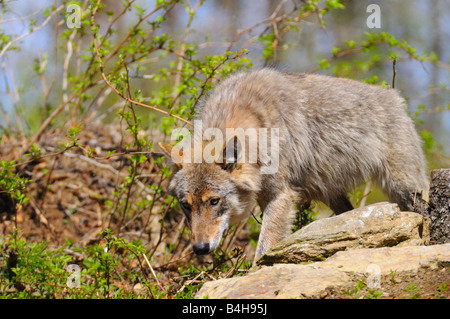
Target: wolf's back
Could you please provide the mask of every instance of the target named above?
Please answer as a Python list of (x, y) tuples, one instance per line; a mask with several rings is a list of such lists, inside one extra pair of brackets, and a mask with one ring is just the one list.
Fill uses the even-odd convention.
[[(247, 73), (241, 73), (231, 76), (220, 84), (201, 109), (197, 117), (202, 120), (203, 128), (214, 127), (224, 130), (228, 128), (280, 128), (280, 160), (278, 176), (282, 176), (306, 198), (326, 201), (333, 197), (343, 193), (372, 175), (392, 198), (397, 196), (398, 189), (414, 191), (426, 189), (425, 165), (420, 142), (412, 121), (407, 114), (405, 102), (395, 90), (367, 84), (352, 80), (319, 75), (284, 73), (269, 69), (263, 69)], [(274, 178), (266, 177), (268, 183), (276, 183)]]

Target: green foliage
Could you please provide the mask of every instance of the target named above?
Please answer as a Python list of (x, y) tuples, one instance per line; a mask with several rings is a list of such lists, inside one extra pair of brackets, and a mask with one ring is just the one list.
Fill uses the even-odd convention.
[(41, 150), (37, 144), (33, 143), (31, 143), (30, 149), (30, 153), (26, 153), (24, 156), (29, 156), (36, 160), (40, 158), (41, 154)]
[(433, 136), (430, 132), (426, 130), (422, 130), (420, 133), (420, 135), (423, 141), (424, 141), (424, 145), (423, 146), (425, 151), (427, 152), (431, 152), (435, 150), (435, 142)]
[(438, 288), (438, 290), (440, 293), (445, 292), (449, 289), (448, 284), (447, 282), (443, 282)]
[(81, 122), (78, 126), (69, 128), (67, 134), (66, 133), (67, 139), (67, 141), (65, 145), (63, 146), (67, 149), (77, 146), (80, 146), (80, 144), (78, 144), (78, 139), (77, 135), (81, 132), (81, 128), (82, 124)]
[(361, 293), (364, 288), (366, 288), (366, 284), (364, 280), (359, 280), (356, 284), (354, 289), (347, 289), (342, 292), (346, 295), (352, 296), (355, 299), (359, 299)]
[(63, 252), (64, 247), (53, 249), (49, 249), (49, 244), (45, 242), (35, 243), (28, 244), (16, 230), (14, 234), (7, 236), (4, 239), (0, 238), (0, 242), (2, 249), (0, 256), (0, 282), (5, 283), (0, 285), (0, 294), (2, 298), (54, 298), (61, 292), (65, 279), (66, 272), (64, 268), (71, 258)]
[(273, 33), (269, 33), (271, 34), (266, 34), (260, 37), (259, 40), (263, 45), (263, 54), (262, 56), (265, 60), (267, 64), (267, 62), (273, 54), (274, 53), (274, 49), (273, 42), (275, 38), (275, 34)]
[(344, 9), (346, 8), (344, 4), (342, 2), (344, 1), (340, 0), (329, 0), (324, 2), (325, 6), (330, 9), (330, 8), (337, 9)]
[(315, 205), (313, 204), (308, 207), (304, 208), (298, 208), (297, 211), (296, 218), (295, 218), (292, 230), (294, 232), (298, 230), (316, 220), (317, 211), (315, 211)]
[(376, 290), (369, 288), (364, 280), (359, 280), (353, 289), (349, 289), (343, 290), (343, 294), (350, 296), (355, 299), (361, 299), (361, 295), (365, 295), (364, 299), (380, 299), (383, 293), (384, 292), (380, 290)]
[(373, 290), (369, 288), (368, 287), (368, 291), (370, 295), (371, 296), (367, 298), (370, 299), (380, 299), (382, 295), (383, 292), (379, 290)]
[(417, 299), (422, 295), (417, 291), (419, 291), (419, 287), (417, 287), (417, 283), (412, 282), (412, 283), (409, 284), (408, 287), (404, 289), (404, 291), (409, 293), (410, 295), (410, 299)]
[(15, 161), (5, 161), (1, 160), (0, 163), (0, 192), (5, 192), (12, 198), (16, 201), (16, 205), (20, 206), (26, 203), (30, 199), (25, 195), (26, 189), (26, 185), (32, 181), (26, 177), (22, 177), (15, 173)]
[[(112, 235), (111, 230), (106, 230), (103, 234), (103, 240), (96, 244), (83, 247), (77, 246), (69, 242), (58, 248), (52, 247), (50, 243), (46, 242), (35, 243), (26, 241), (17, 229), (13, 234), (0, 239), (2, 250), (0, 254), (0, 298), (154, 298), (152, 290), (156, 290), (149, 281), (149, 277), (143, 266), (143, 254), (148, 253), (141, 242), (130, 242)], [(133, 292), (132, 287), (124, 287), (119, 283), (125, 280), (132, 282), (141, 282), (146, 289), (138, 294)], [(71, 285), (71, 276), (77, 276), (78, 283)], [(78, 270), (74, 272), (69, 271), (69, 265), (76, 265)], [(139, 264), (137, 268), (130, 265), (135, 258)]]
[[(436, 63), (436, 54), (432, 52), (419, 55), (416, 49), (409, 44), (403, 39), (399, 40), (389, 33), (385, 32), (376, 33), (366, 32), (363, 39), (358, 42), (353, 40), (345, 41), (343, 46), (332, 48), (332, 57), (328, 59), (319, 59), (317, 63), (318, 65), (317, 69), (331, 69), (332, 74), (343, 77), (355, 77), (360, 74), (365, 74), (371, 70), (380, 66), (380, 64), (395, 61), (402, 59), (414, 59), (420, 63), (427, 62)], [(386, 80), (379, 82), (378, 75), (373, 75), (365, 82), (382, 85), (388, 87)]]

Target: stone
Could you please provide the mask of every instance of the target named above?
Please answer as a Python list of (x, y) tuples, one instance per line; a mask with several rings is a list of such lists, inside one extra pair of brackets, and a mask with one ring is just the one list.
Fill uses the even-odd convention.
[(443, 268), (447, 273), (450, 266), (450, 243), (442, 245), (390, 247), (351, 250), (339, 252), (325, 261), (308, 264), (279, 264), (272, 266), (265, 266), (245, 276), (206, 282), (196, 295), (196, 298), (225, 299), (245, 299), (278, 298), (282, 299), (297, 298), (320, 298), (326, 295), (326, 290), (331, 288), (340, 291), (354, 287), (357, 281), (361, 279), (361, 273), (368, 282), (370, 274), (378, 271), (380, 275), (388, 275), (394, 271), (397, 279), (406, 274), (416, 274), (421, 268), (434, 269)]
[[(196, 295), (196, 298), (209, 298), (213, 299), (228, 298), (242, 299), (281, 298), (327, 298), (343, 291), (353, 291), (360, 280), (364, 280), (367, 286), (376, 290), (381, 288), (382, 296), (391, 298), (393, 291), (387, 292), (380, 285), (381, 275), (388, 278), (394, 274), (397, 284), (408, 278), (416, 278), (417, 274), (432, 276), (439, 279), (438, 284), (447, 281), (450, 265), (450, 244), (423, 246), (429, 244), (429, 219), (419, 214), (410, 212), (401, 212), (396, 204), (382, 203), (353, 210), (337, 216), (316, 221), (284, 239), (259, 260), (259, 264), (248, 275), (206, 282)], [(436, 296), (435, 288), (430, 286), (430, 296)], [(442, 272), (446, 276), (440, 277)]]
[(339, 269), (343, 271), (362, 274), (367, 272), (370, 265), (376, 265), (381, 274), (388, 274), (394, 271), (398, 273), (403, 272), (415, 272), (421, 268), (438, 269), (440, 266), (448, 268), (450, 265), (450, 244), (410, 247), (406, 246), (402, 247), (385, 247), (374, 249), (365, 249), (351, 250), (343, 252), (339, 252), (321, 263), (315, 263), (314, 266), (321, 269)]
[(268, 265), (276, 263), (305, 263), (324, 260), (338, 252), (350, 249), (355, 249), (400, 246), (412, 246), (425, 245), (429, 243), (429, 219), (419, 214), (410, 212), (401, 212), (396, 204), (386, 203), (378, 203), (350, 211), (340, 215), (315, 221), (299, 230), (281, 241), (258, 260), (257, 265)]
[(196, 298), (200, 298), (219, 299), (223, 298), (232, 299), (270, 299), (307, 298), (322, 293), (329, 286), (339, 286), (347, 283), (352, 280), (346, 273), (339, 270), (331, 269), (315, 269), (311, 267), (303, 265), (287, 264), (279, 264), (269, 267), (264, 267), (255, 272), (250, 273), (244, 277), (237, 277), (206, 282), (196, 296)]

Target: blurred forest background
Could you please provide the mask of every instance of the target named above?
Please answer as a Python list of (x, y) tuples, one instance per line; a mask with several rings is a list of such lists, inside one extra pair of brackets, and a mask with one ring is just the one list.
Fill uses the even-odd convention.
[[(159, 156), (157, 142), (169, 139), (174, 127), (188, 127), (198, 104), (218, 82), (232, 72), (267, 66), (289, 72), (315, 72), (354, 79), (397, 89), (407, 100), (410, 113), (424, 142), (429, 168), (450, 167), (450, 6), (447, 0), (393, 0), (389, 1), (299, 0), (185, 0), (90, 0), (72, 1), (50, 0), (5, 0), (0, 2), (0, 235), (3, 251), (0, 255), (0, 277), (6, 284), (0, 284), (0, 292), (19, 297), (42, 296), (65, 297), (69, 295), (107, 297), (137, 293), (152, 297), (192, 297), (199, 284), (207, 280), (245, 273), (257, 239), (260, 220), (256, 217), (230, 230), (217, 254), (205, 257), (194, 257), (189, 250), (189, 230), (175, 200), (164, 191), (171, 173)], [(66, 263), (81, 264), (85, 290), (60, 290), (65, 284)], [(353, 204), (358, 205), (383, 199), (370, 183), (352, 193)], [(370, 4), (379, 4), (381, 28), (369, 28), (367, 21), (373, 12), (366, 12)], [(20, 254), (42, 256), (44, 250), (61, 257), (60, 266), (45, 260), (21, 259)], [(298, 219), (298, 227), (312, 220), (311, 212), (304, 212)], [(30, 273), (19, 272), (20, 267), (41, 270)], [(43, 269), (52, 269), (53, 275), (42, 278)], [(45, 248), (30, 243), (47, 241)], [(121, 268), (121, 276), (110, 270)]]

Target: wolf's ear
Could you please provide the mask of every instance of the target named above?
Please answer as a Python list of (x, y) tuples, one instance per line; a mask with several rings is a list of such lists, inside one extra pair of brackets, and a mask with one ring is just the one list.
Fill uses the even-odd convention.
[(173, 163), (177, 165), (179, 167), (177, 168), (182, 168), (183, 153), (182, 151), (178, 149), (162, 143), (161, 142), (157, 144), (160, 146), (167, 158), (171, 159)]
[(219, 165), (225, 170), (229, 171), (233, 171), (237, 167), (238, 161), (241, 155), (241, 144), (237, 136), (232, 136), (227, 142), (224, 149), (223, 150), (223, 163)]

